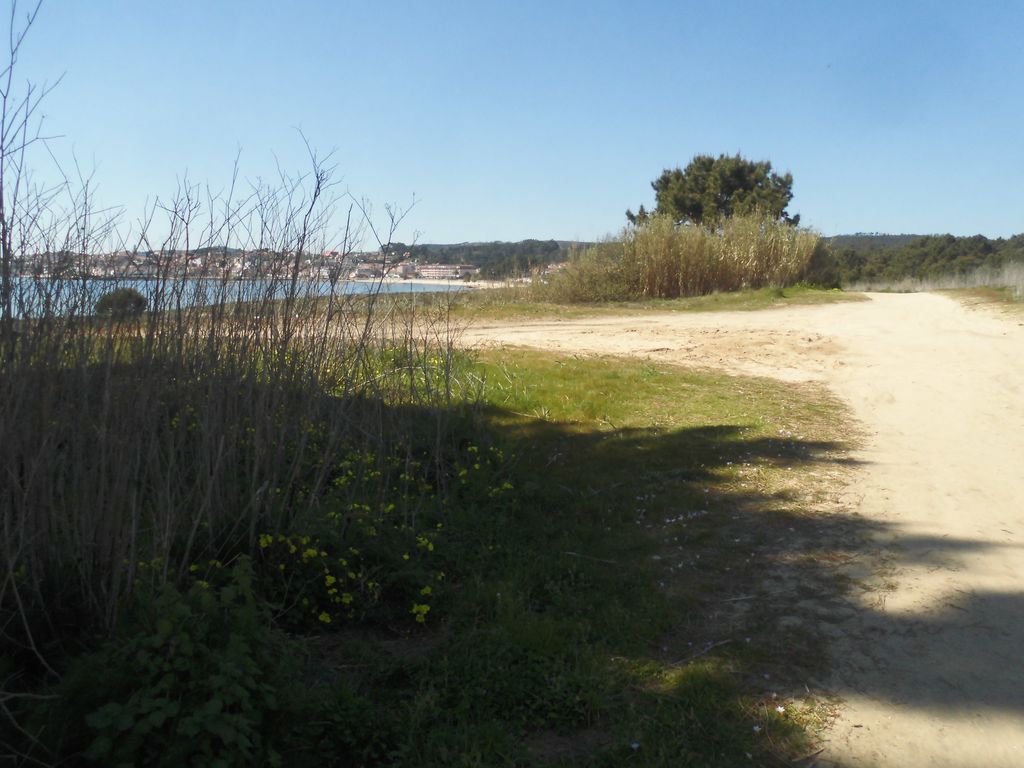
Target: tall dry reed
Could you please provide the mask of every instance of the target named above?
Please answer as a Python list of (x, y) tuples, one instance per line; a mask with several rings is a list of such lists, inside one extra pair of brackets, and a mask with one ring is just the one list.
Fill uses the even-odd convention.
[[(442, 301), (425, 311), (411, 301), (345, 293), (343, 281), (314, 284), (303, 276), (304, 262), (329, 243), (320, 172), (304, 179), (256, 191), (246, 205), (204, 206), (189, 189), (174, 201), (155, 257), (156, 277), (144, 283), (126, 274), (99, 282), (84, 275), (101, 247), (82, 229), (46, 230), (44, 239), (22, 238), (17, 263), (45, 265), (48, 274), (11, 280), (11, 315), (0, 336), (0, 641), (48, 666), (46, 643), (68, 635), (68, 628), (109, 630), (141, 579), (154, 586), (182, 580), (196, 562), (223, 561), (254, 551), (260, 535), (285, 533), (304, 518), (316, 515), (342, 456), (351, 451), (376, 457), (381, 498), (398, 484), (421, 481), (432, 457), (440, 457), (455, 380), (453, 331)], [(146, 292), (149, 306), (143, 314), (99, 317), (93, 311), (100, 292), (131, 285)], [(229, 244), (260, 256), (259, 277), (232, 275), (217, 252)], [(145, 234), (128, 250), (129, 260), (141, 260)], [(353, 248), (353, 230), (342, 232), (343, 251)], [(54, 222), (83, 221), (79, 210)]]
[(645, 298), (674, 298), (768, 286), (784, 287), (798, 281), (804, 273), (820, 241), (818, 233), (757, 215), (726, 218), (720, 227), (680, 226), (667, 217), (653, 217), (644, 225), (627, 229), (617, 241), (601, 244), (578, 254), (564, 271), (538, 290), (548, 298), (569, 301), (591, 301)]

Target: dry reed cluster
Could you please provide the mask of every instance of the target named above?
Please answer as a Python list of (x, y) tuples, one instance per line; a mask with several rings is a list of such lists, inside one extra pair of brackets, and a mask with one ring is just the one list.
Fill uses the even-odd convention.
[[(182, 255), (217, 245), (227, 232), (244, 247), (275, 255), (275, 265), (258, 279), (243, 280), (205, 268), (149, 279), (94, 280), (74, 275), (12, 278), (0, 344), (0, 641), (45, 671), (54, 653), (46, 644), (79, 631), (110, 631), (142, 579), (148, 588), (183, 582), (197, 563), (222, 562), (257, 551), (260, 535), (284, 533), (318, 516), (327, 490), (336, 506), (345, 492), (331, 485), (340, 457), (353, 450), (376, 458), (381, 501), (432, 474), (429, 457), (442, 455), (452, 396), (460, 384), (453, 377), (453, 331), (444, 302), (419, 307), (413, 298), (345, 294), (342, 282), (315, 285), (298, 277), (299, 259), (322, 248), (324, 220), (313, 217), (321, 187), (314, 182), (260, 193), (246, 215), (200, 227), (171, 228), (157, 258), (181, 264)], [(142, 314), (98, 316), (93, 313), (98, 292), (128, 285), (147, 292), (148, 308)], [(27, 240), (18, 257), (32, 257), (46, 246)], [(199, 213), (199, 205), (189, 201), (173, 208)]]
[(767, 286), (782, 287), (795, 283), (803, 276), (821, 240), (817, 233), (757, 215), (727, 218), (720, 227), (680, 226), (667, 217), (654, 217), (642, 226), (627, 229), (619, 240), (600, 244), (577, 255), (561, 275), (539, 290), (549, 299), (572, 301), (592, 301), (646, 298), (676, 298)]

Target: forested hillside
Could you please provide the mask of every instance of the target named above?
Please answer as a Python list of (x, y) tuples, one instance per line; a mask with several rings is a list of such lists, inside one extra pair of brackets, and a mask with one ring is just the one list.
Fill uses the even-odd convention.
[(925, 236), (917, 234), (855, 233), (857, 234), (837, 235), (826, 239), (834, 249), (851, 248), (855, 250), (868, 251), (897, 248)]
[(579, 244), (569, 241), (527, 239), (519, 242), (484, 242), (453, 244), (429, 244), (407, 245), (399, 242), (392, 245), (391, 252), (398, 255), (408, 252), (411, 258), (424, 262), (450, 264), (471, 264), (481, 267), (481, 276), (488, 278), (500, 278), (527, 275), (534, 269), (552, 263), (566, 260), (572, 247)]
[(979, 268), (998, 268), (1010, 261), (1024, 261), (1024, 233), (1008, 238), (991, 239), (981, 235), (958, 237), (951, 235), (857, 235), (830, 237), (831, 254), (814, 265), (814, 279), (819, 282), (847, 285), (863, 281), (878, 281), (933, 277), (941, 275), (970, 273)]
[[(809, 278), (812, 282), (845, 286), (860, 282), (883, 281), (968, 273), (980, 268), (998, 268), (1010, 261), (1024, 262), (1024, 234), (993, 239), (980, 235), (973, 236), (857, 233), (826, 238), (829, 250), (816, 256)], [(534, 270), (550, 264), (567, 260), (572, 249), (587, 244), (570, 241), (528, 239), (517, 242), (483, 242), (452, 244), (392, 244), (390, 251), (396, 259), (407, 253), (422, 263), (471, 264), (481, 267), (481, 277), (495, 279), (528, 275)]]

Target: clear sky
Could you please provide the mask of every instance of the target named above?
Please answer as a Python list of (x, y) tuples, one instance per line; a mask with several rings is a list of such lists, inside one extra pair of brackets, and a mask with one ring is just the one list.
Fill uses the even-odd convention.
[(654, 203), (650, 183), (664, 168), (684, 165), (696, 154), (740, 153), (794, 174), (793, 212), (825, 234), (864, 232), (981, 234), (1004, 237), (1024, 230), (1024, 2), (864, 1), (537, 2), (173, 0), (46, 0), (18, 64), (19, 77), (39, 83), (65, 76), (43, 105), (55, 155), (95, 167), (101, 202), (136, 211), (147, 197), (172, 193), (180, 176), (223, 186), (240, 148), (242, 178), (272, 177), (276, 163), (301, 171), (306, 155), (297, 128), (322, 152), (333, 150), (341, 185), (376, 204), (416, 202), (398, 239), (443, 242), (535, 238), (594, 239), (621, 228), (625, 209)]

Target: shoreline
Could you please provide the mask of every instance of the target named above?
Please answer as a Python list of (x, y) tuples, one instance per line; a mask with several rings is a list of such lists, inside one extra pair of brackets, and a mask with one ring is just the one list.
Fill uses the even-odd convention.
[[(256, 277), (222, 277), (207, 275), (164, 276), (150, 275), (90, 275), (86, 276), (15, 275), (11, 277), (22, 280), (60, 280), (66, 282), (113, 282), (117, 283), (162, 281), (173, 282), (189, 281), (204, 282), (240, 283), (276, 280), (286, 284), (290, 279), (272, 276)], [(467, 289), (488, 289), (505, 287), (512, 284), (512, 280), (474, 280), (470, 281), (439, 278), (404, 278), (387, 277), (383, 278), (338, 278), (335, 282), (368, 285), (381, 284), (391, 286), (402, 285), (428, 287), (461, 287)], [(332, 282), (326, 278), (320, 279), (300, 276), (300, 282), (323, 284)]]
[(366, 284), (401, 285), (432, 287), (462, 287), (466, 289), (488, 289), (501, 288), (510, 285), (512, 281), (492, 280), (475, 280), (471, 281), (436, 278), (398, 278), (388, 277), (386, 278), (348, 278), (347, 282)]

